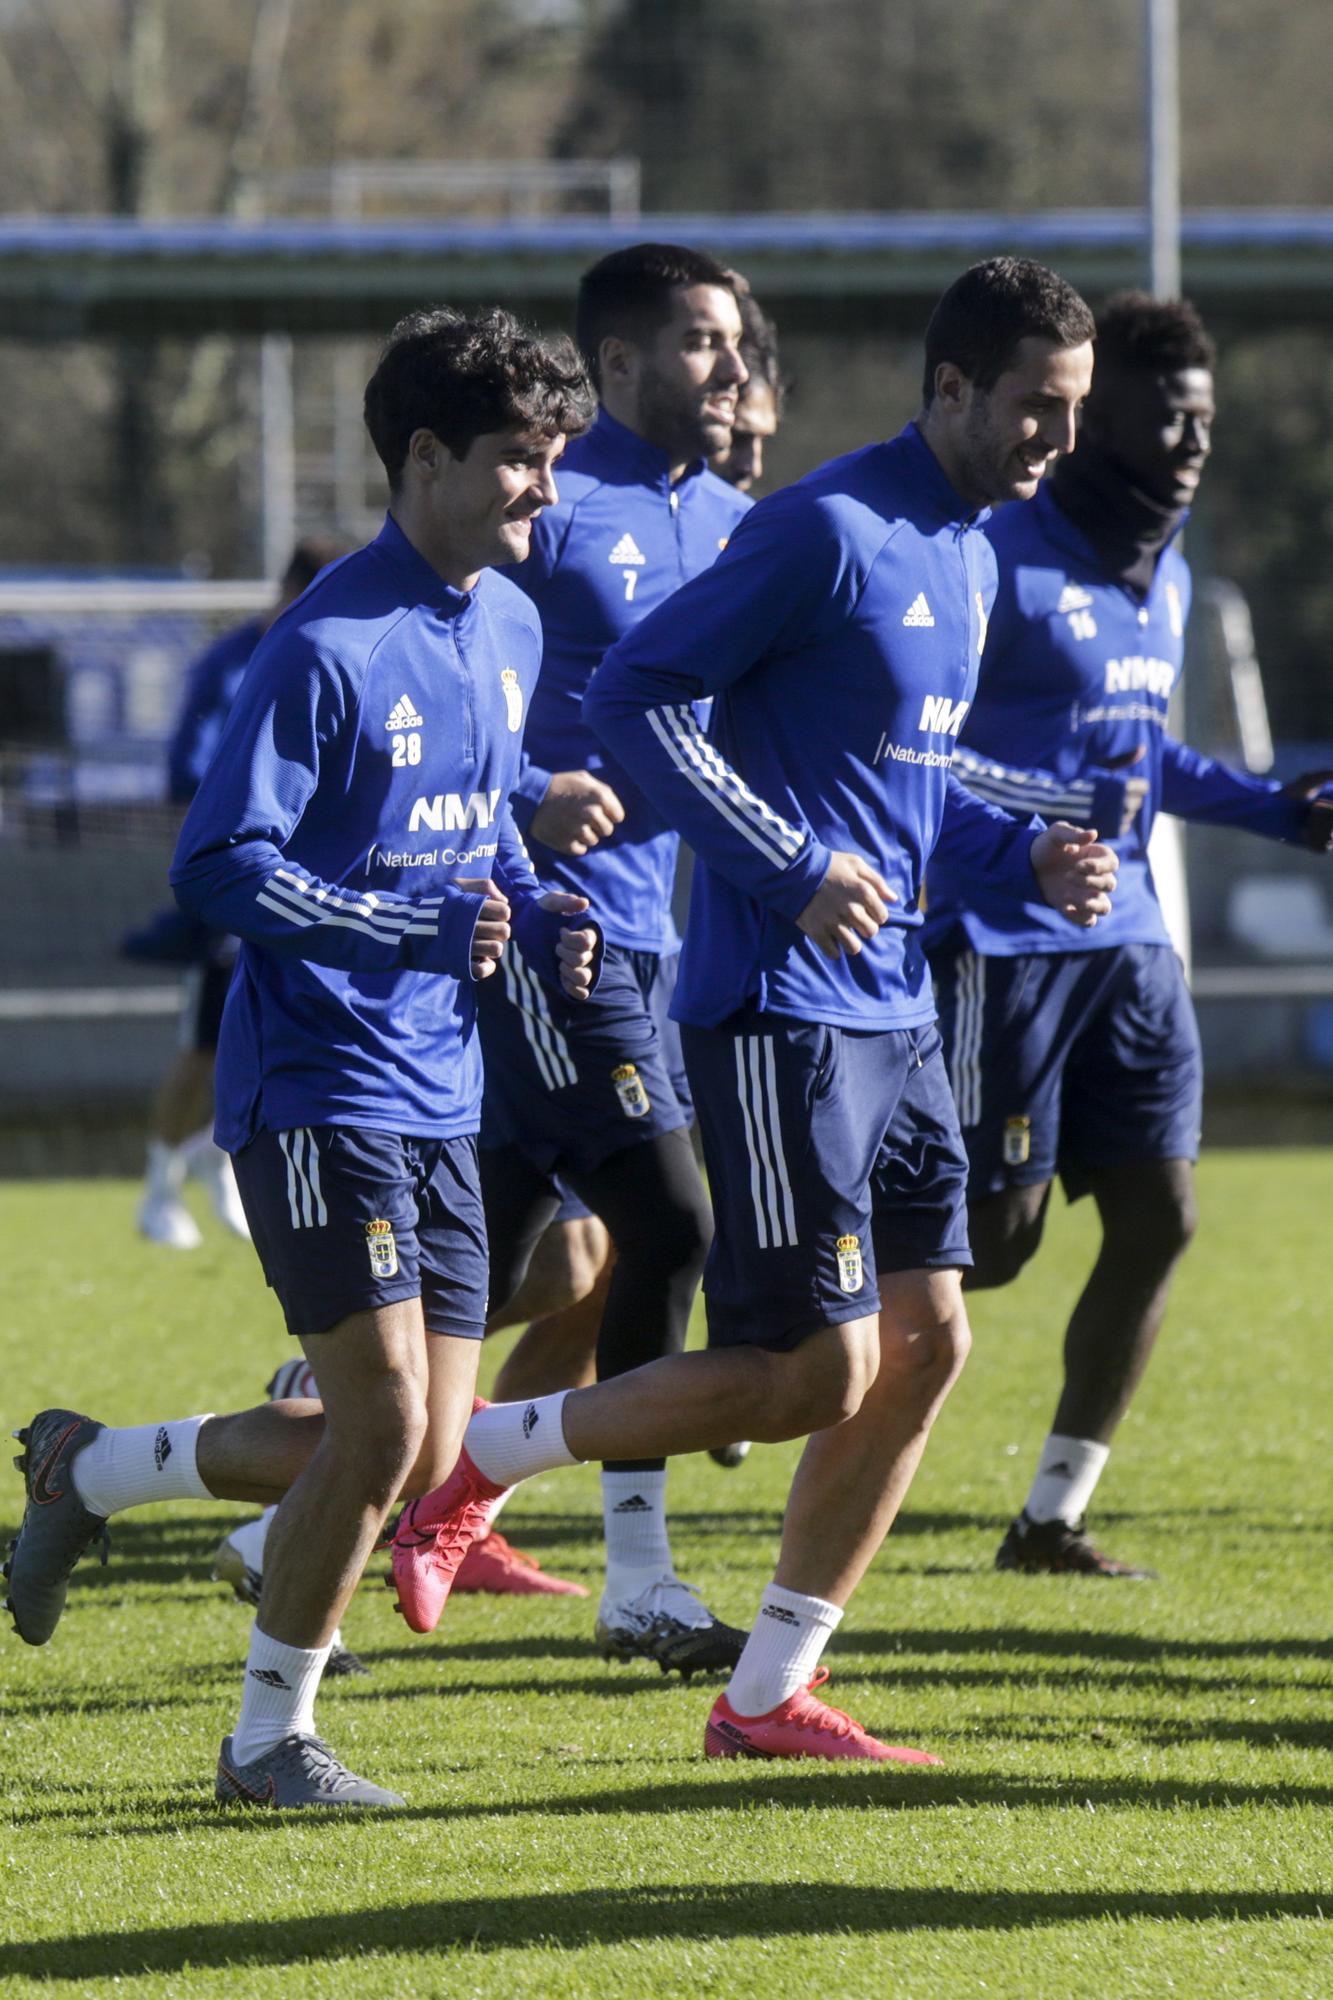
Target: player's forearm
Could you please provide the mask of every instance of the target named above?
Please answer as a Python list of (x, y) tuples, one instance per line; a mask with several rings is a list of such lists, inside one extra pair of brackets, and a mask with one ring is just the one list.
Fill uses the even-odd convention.
[(440, 896), (417, 901), (381, 892), (357, 891), (321, 881), (263, 840), (254, 841), (179, 853), (170, 872), (171, 885), (182, 907), (214, 927), (241, 937), (279, 955), (345, 970), (377, 972), (405, 970), (433, 971), (470, 978), (471, 941), (484, 897), (451, 887)]
[(737, 887), (794, 923), (824, 879), (831, 854), (804, 822), (778, 812), (748, 785), (701, 730), (689, 700), (641, 708), (642, 692), (627, 669), (610, 670), (604, 665), (592, 682), (584, 704), (584, 716), (668, 823), (676, 827), (698, 856)]
[(1188, 821), (1241, 828), (1269, 838), (1299, 845), (1303, 843), (1308, 803), (1285, 794), (1277, 783), (1249, 776), (1168, 737), (1163, 748), (1161, 809)]
[(933, 853), (961, 875), (985, 876), (988, 886), (1004, 886), (1025, 901), (1041, 894), (1031, 864), (1032, 843), (1042, 828), (1041, 818), (1030, 814), (1022, 820), (974, 794), (950, 774), (944, 807)]
[(1125, 807), (1128, 779), (1119, 773), (1098, 771), (1077, 779), (1063, 779), (1037, 767), (1015, 767), (987, 757), (970, 747), (960, 746), (954, 757), (953, 774), (975, 797), (1023, 821), (1035, 814), (1046, 820), (1062, 818), (1106, 832), (1119, 829)]

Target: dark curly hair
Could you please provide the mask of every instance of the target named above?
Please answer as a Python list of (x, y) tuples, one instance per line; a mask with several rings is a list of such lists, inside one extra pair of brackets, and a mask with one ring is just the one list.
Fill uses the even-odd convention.
[(936, 370), (941, 363), (953, 362), (976, 388), (989, 390), (1010, 367), (1020, 341), (1029, 336), (1044, 338), (1065, 349), (1083, 345), (1097, 337), (1092, 312), (1075, 288), (1046, 267), (1029, 259), (1001, 256), (972, 266), (944, 292), (934, 309), (926, 331), (923, 397), (927, 407), (933, 399)]
[(1192, 303), (1184, 298), (1162, 299), (1142, 291), (1126, 291), (1108, 298), (1097, 316), (1097, 373), (1133, 371), (1164, 375), (1194, 368), (1213, 370), (1216, 349)]
[(595, 413), (595, 395), (579, 354), (567, 336), (543, 337), (499, 307), (470, 316), (442, 307), (409, 313), (391, 330), (365, 392), (364, 413), (367, 429), (394, 491), (398, 490), (411, 436), (419, 429), (431, 430), (456, 457), (465, 457), (476, 437), (511, 427), (525, 427), (545, 436), (578, 436), (590, 426)]

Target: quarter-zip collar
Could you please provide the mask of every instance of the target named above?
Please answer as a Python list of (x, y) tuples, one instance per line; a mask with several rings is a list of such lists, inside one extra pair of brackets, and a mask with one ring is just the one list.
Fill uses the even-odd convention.
[(690, 462), (680, 480), (671, 481), (669, 454), (620, 423), (602, 407), (580, 453), (580, 470), (594, 471), (614, 483), (633, 483), (659, 490), (666, 494), (679, 493), (706, 469), (702, 456)]
[(939, 514), (941, 523), (950, 522), (961, 529), (981, 526), (990, 516), (990, 507), (977, 508), (962, 497), (953, 486), (915, 419), (902, 430), (893, 442), (902, 446), (908, 457), (911, 472), (919, 493)]
[(461, 618), (471, 611), (478, 592), (461, 592), (446, 582), (410, 541), (391, 514), (386, 514), (384, 524), (371, 546), (384, 557), (404, 583), (410, 601), (429, 605), (446, 618)]

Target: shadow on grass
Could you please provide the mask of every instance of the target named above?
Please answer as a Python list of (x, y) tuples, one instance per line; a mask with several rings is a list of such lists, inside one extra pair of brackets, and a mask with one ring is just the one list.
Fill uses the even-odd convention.
[[(679, 1759), (652, 1782), (520, 1797), (413, 1804), (388, 1816), (399, 1822), (455, 1823), (462, 1820), (543, 1819), (750, 1811), (767, 1808), (900, 1814), (960, 1807), (1064, 1811), (1078, 1809), (1174, 1812), (1183, 1807), (1220, 1811), (1259, 1807), (1284, 1811), (1333, 1805), (1333, 1785), (1272, 1784), (1086, 1777), (1040, 1779), (987, 1774), (966, 1776), (944, 1770), (904, 1772), (900, 1769), (777, 1772), (767, 1767), (746, 1766), (739, 1774), (701, 1771), (694, 1759)], [(83, 1809), (84, 1825), (66, 1827), (75, 1839), (166, 1837), (194, 1833), (226, 1837), (263, 1836), (311, 1819), (305, 1812), (252, 1812), (223, 1807), (196, 1793), (177, 1798), (128, 1792)], [(37, 1804), (15, 1816), (16, 1823), (38, 1825), (49, 1815)], [(69, 1822), (80, 1810), (63, 1802), (50, 1808), (49, 1818)], [(642, 1764), (594, 1759), (595, 1769), (641, 1770)]]
[(1250, 1658), (1305, 1658), (1333, 1662), (1333, 1640), (1324, 1635), (1216, 1640), (1108, 1632), (1088, 1626), (1058, 1629), (1006, 1625), (987, 1627), (851, 1629), (834, 1638), (831, 1652), (972, 1654), (1070, 1657), (1095, 1663), (1104, 1660), (1152, 1665), (1165, 1659), (1230, 1660)]
[(472, 1952), (550, 1946), (574, 1949), (646, 1941), (759, 1938), (891, 1933), (915, 1930), (1001, 1932), (1094, 1922), (1148, 1920), (1167, 1923), (1264, 1922), (1279, 1918), (1316, 1918), (1323, 1914), (1313, 1894), (1221, 1890), (1207, 1893), (1085, 1892), (995, 1892), (937, 1888), (874, 1888), (825, 1883), (741, 1883), (724, 1887), (667, 1885), (401, 1904), (295, 1919), (267, 1914), (263, 1921), (145, 1929), (135, 1933), (96, 1933), (0, 1947), (0, 1975), (31, 1980), (128, 1978), (195, 1967), (311, 1964), (375, 1954), (418, 1953), (461, 1948)]

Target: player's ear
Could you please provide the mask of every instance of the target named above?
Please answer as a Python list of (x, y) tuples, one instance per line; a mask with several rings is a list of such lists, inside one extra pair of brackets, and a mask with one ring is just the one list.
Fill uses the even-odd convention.
[(945, 411), (954, 412), (961, 410), (966, 404), (972, 386), (970, 380), (956, 362), (944, 361), (936, 365), (934, 380), (934, 399)]
[(609, 335), (602, 340), (598, 355), (599, 375), (602, 382), (628, 382), (634, 375), (639, 352), (635, 344), (619, 336)]
[(406, 465), (422, 482), (429, 483), (438, 478), (445, 463), (451, 455), (446, 447), (433, 431), (423, 427), (414, 431), (409, 440), (406, 457)]

